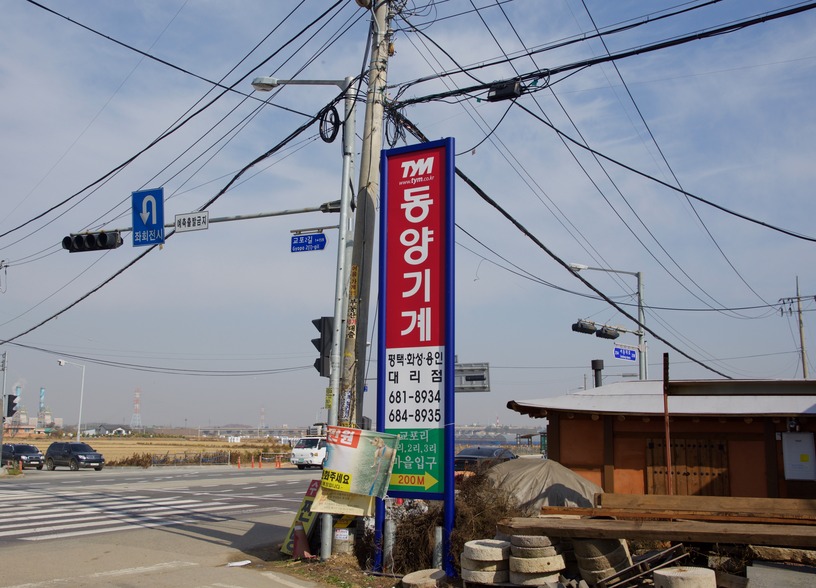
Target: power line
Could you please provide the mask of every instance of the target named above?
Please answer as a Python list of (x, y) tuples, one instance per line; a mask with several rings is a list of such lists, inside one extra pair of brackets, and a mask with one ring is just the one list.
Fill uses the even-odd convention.
[[(622, 51), (609, 55), (592, 58), (522, 75), (514, 79), (520, 82), (530, 82), (555, 75), (600, 64), (645, 54), (656, 51), (737, 31), (753, 26), (808, 11), (816, 8), (816, 2), (809, 3), (743, 20), (718, 27), (707, 29), (675, 38)], [(428, 95), (399, 101), (397, 105), (401, 108), (410, 105), (461, 96), (469, 96), (484, 92), (490, 89), (494, 83), (490, 82), (467, 87), (453, 91), (443, 92)], [(532, 55), (544, 50), (531, 51)]]
[[(244, 96), (248, 95), (233, 89), (246, 79), (251, 74), (247, 73), (230, 86), (226, 87), (216, 82), (209, 80), (204, 80), (213, 85), (224, 89), (215, 98), (188, 116), (189, 110), (185, 113), (186, 119), (179, 118), (166, 130), (135, 154), (99, 178), (78, 191), (19, 225), (0, 234), (0, 239), (44, 217), (50, 213), (60, 208), (83, 193), (105, 181), (123, 169), (157, 144), (176, 132), (210, 107), (228, 92), (236, 92)], [(343, 0), (337, 0), (334, 4), (310, 22), (299, 32), (274, 52), (249, 71), (254, 71), (263, 66), (301, 35), (307, 31), (343, 2)], [(107, 38), (109, 37), (58, 13), (32, 0), (27, 1), (55, 15), (101, 36)], [(176, 69), (180, 69), (166, 62), (165, 64)], [(130, 48), (138, 53), (143, 54), (140, 50)], [(119, 44), (123, 44), (111, 38), (110, 40)], [(157, 61), (164, 63), (162, 59)]]
[[(503, 208), (473, 181), (456, 166), (455, 173), (488, 204), (494, 208), (524, 235), (556, 262), (571, 273), (578, 280), (626, 317), (634, 322), (640, 328), (689, 360), (710, 371), (725, 378), (732, 379), (726, 374), (713, 368), (674, 345), (645, 325), (578, 273), (571, 270), (569, 264), (559, 257), (534, 235), (519, 221)], [(416, 126), (401, 114), (395, 113), (410, 132), (423, 142), (428, 140)]]

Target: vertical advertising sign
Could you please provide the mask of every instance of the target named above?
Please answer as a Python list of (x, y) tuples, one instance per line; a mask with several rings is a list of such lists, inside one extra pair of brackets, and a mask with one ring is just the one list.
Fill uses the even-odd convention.
[(399, 447), (391, 476), (388, 496), (442, 500), (448, 486), (452, 492), (454, 357), (454, 312), (453, 214), (454, 156), (453, 138), (384, 151), (381, 165), (380, 314), (378, 361), (378, 430), (399, 436)]

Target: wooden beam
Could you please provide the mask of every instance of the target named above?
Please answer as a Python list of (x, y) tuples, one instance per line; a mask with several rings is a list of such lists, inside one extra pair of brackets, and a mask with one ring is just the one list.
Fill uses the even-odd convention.
[(753, 513), (757, 516), (779, 517), (794, 516), (816, 520), (816, 499), (791, 499), (723, 496), (642, 495), (628, 494), (600, 493), (595, 496), (595, 507), (615, 509), (622, 509), (683, 512), (708, 512), (714, 514), (745, 513)]
[(808, 549), (816, 548), (816, 535), (812, 526), (686, 521), (661, 521), (590, 519), (530, 518), (509, 518), (500, 520), (497, 526), (498, 531), (510, 535), (541, 535), (570, 538), (645, 540), (729, 544), (762, 545)]
[(611, 415), (604, 415), (603, 420), (604, 450), (604, 461), (601, 478), (602, 480), (602, 486), (605, 492), (615, 492), (614, 477), (614, 417)]
[(816, 526), (816, 519), (803, 515), (792, 514), (785, 516), (766, 515), (762, 513), (718, 513), (706, 511), (675, 511), (664, 509), (659, 510), (641, 509), (589, 508), (550, 506), (545, 506), (540, 509), (540, 514), (545, 516), (549, 515), (589, 517), (611, 517), (619, 519), (697, 520), (706, 521), (734, 522), (780, 524), (796, 524)]

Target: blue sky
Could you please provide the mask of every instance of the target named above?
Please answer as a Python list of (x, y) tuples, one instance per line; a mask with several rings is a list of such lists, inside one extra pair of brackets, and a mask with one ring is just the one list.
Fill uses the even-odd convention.
[[(530, 420), (505, 409), (506, 401), (564, 394), (591, 383), (590, 360), (604, 359), (607, 384), (631, 378), (638, 366), (613, 358), (613, 343), (569, 330), (578, 317), (635, 330), (635, 324), (597, 297), (557, 260), (643, 273), (647, 325), (654, 333), (715, 371), (736, 378), (801, 378), (797, 316), (780, 312), (779, 299), (794, 296), (797, 275), (803, 300), (805, 342), (813, 341), (815, 151), (816, 13), (811, 11), (609, 63), (545, 75), (567, 65), (672, 39), (786, 8), (787, 2), (728, 0), (714, 3), (574, 0), (451, 0), (409, 3), (393, 22), (395, 54), (389, 59), (389, 98), (406, 101), (541, 70), (537, 89), (512, 102), (486, 102), (485, 94), (415, 103), (402, 112), (430, 138), (455, 137), (458, 167), (553, 253), (543, 251), (463, 183), (457, 182), (456, 351), (460, 361), (490, 363), (492, 392), (457, 396), (457, 422), (527, 424)], [(313, 318), (332, 313), (336, 231), (323, 252), (289, 253), (291, 230), (336, 223), (336, 217), (314, 213), (211, 225), (207, 231), (180, 234), (55, 319), (31, 329), (88, 294), (143, 253), (125, 233), (125, 246), (107, 253), (68, 254), (59, 247), (64, 235), (90, 227), (129, 228), (131, 191), (164, 186), (167, 217), (197, 209), (216, 194), (238, 170), (284, 138), (337, 94), (332, 87), (286, 87), (258, 112), (259, 99), (229, 92), (111, 178), (90, 190), (84, 188), (141, 151), (181, 117), (214, 99), (213, 80), (250, 95), (252, 77), (334, 79), (357, 75), (366, 63), (367, 13), (349, 0), (299, 38), (298, 32), (330, 7), (331, 3), (205, 2), (43, 2), (69, 21), (27, 1), (5, 2), (0, 34), (0, 117), (3, 205), (0, 211), (0, 340), (9, 339), (7, 389), (20, 384), (28, 412), (35, 412), (40, 387), (52, 412), (75, 424), (80, 369), (57, 365), (58, 357), (86, 365), (83, 420), (130, 424), (137, 389), (145, 424), (192, 425), (239, 423), (299, 426), (323, 419), (322, 401), (327, 381), (314, 371)], [(340, 197), (340, 141), (328, 145), (311, 128), (278, 154), (256, 166), (210, 208), (210, 218), (312, 207)], [(647, 334), (650, 377), (660, 378), (662, 355), (669, 352), (672, 378), (721, 377)], [(635, 315), (635, 280), (630, 276), (586, 271), (580, 275)], [(146, 371), (133, 366), (228, 372), (275, 371), (261, 375), (190, 376)], [(603, 38), (552, 45), (648, 17), (651, 23)], [(740, 218), (668, 188), (666, 183), (759, 223)], [(490, 62), (465, 74), (436, 75)], [(634, 346), (638, 338), (625, 333), (617, 341)], [(377, 345), (367, 372), (373, 379)], [(696, 8), (661, 20), (657, 16)]]

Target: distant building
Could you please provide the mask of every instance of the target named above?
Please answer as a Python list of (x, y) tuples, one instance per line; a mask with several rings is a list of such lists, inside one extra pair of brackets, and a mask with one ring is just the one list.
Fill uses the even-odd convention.
[(668, 432), (665, 425), (663, 383), (659, 381), (639, 381), (619, 383), (561, 396), (508, 402), (508, 408), (532, 418), (548, 418), (547, 435), (549, 457), (604, 488), (606, 492), (638, 494), (668, 494), (669, 472), (673, 494), (808, 498), (816, 497), (816, 456), (814, 452), (814, 433), (816, 429), (816, 382), (805, 380), (764, 381), (705, 380), (670, 382), (668, 397)]

